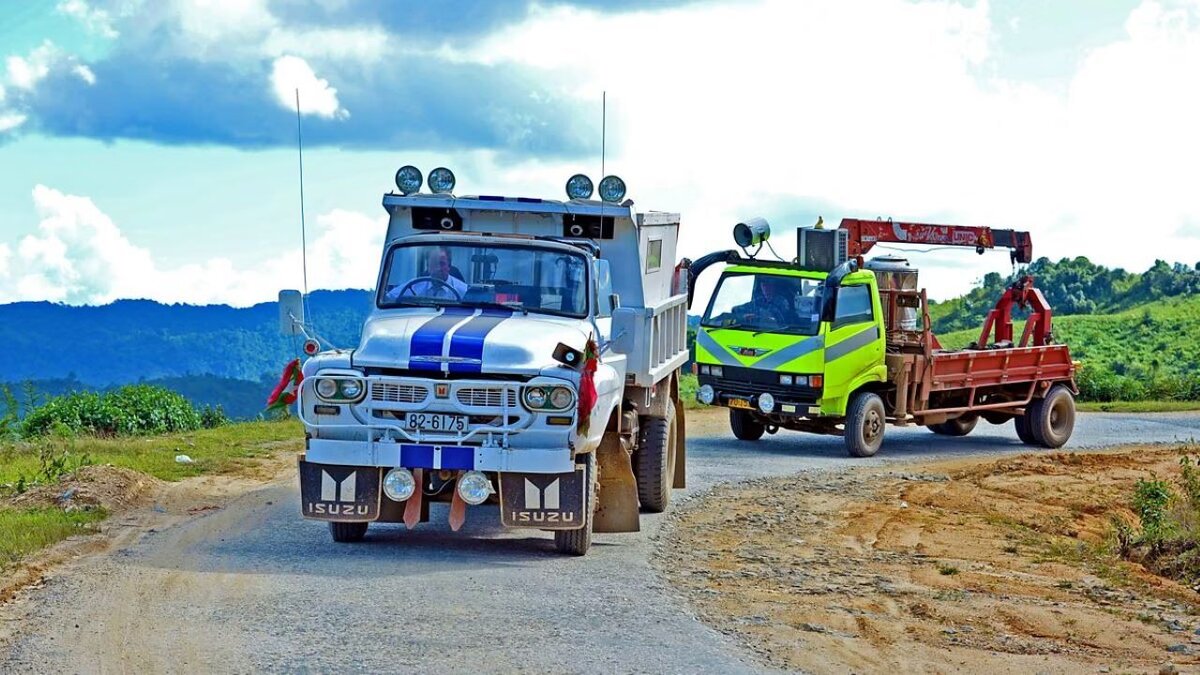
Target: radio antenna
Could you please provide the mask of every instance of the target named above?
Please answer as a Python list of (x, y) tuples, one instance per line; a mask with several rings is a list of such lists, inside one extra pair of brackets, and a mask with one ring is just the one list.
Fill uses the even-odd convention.
[(601, 179), (605, 178), (606, 140), (606, 90), (602, 94), (602, 157), (601, 155), (602, 162)]
[(309, 293), (307, 277), (307, 261), (306, 230), (304, 200), (303, 158), (301, 124), (300, 99), (298, 87), (295, 91), (297, 126), (297, 136), (299, 167), (300, 222), (301, 220), (302, 244), (303, 302), (305, 314), (305, 322), (312, 325), (311, 313), (309, 305)]

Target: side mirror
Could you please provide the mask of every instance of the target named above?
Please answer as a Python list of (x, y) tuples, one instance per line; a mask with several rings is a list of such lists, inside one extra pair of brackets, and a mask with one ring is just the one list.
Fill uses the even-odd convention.
[(282, 335), (290, 336), (303, 335), (304, 311), (302, 294), (296, 290), (282, 290), (279, 294), (278, 302), (279, 308), (280, 331)]
[(609, 295), (609, 300), (611, 308), (615, 311), (615, 310), (620, 308), (620, 298), (619, 294), (613, 293)]

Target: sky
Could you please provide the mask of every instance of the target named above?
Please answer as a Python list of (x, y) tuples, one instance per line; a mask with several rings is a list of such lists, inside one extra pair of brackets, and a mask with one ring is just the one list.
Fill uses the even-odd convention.
[[(1031, 231), (1037, 256), (1088, 258), (1137, 272), (1156, 261), (1200, 262), (1200, 0), (913, 1), (907, 0), (599, 1), (450, 0), (439, 2), (344, 0), (35, 0), (0, 4), (0, 303), (33, 300), (89, 305), (140, 297), (171, 303), (251, 305), (302, 285), (295, 98), (299, 88), (304, 154), (308, 279), (310, 289), (373, 286), (386, 222), (380, 203), (399, 165), (448, 166), (458, 175), (458, 193), (561, 198), (565, 179), (578, 171), (600, 179), (601, 97), (607, 91), (606, 169), (624, 178), (637, 208), (682, 213), (682, 256), (730, 248), (733, 224), (758, 215), (772, 222), (775, 250), (794, 256), (796, 227), (853, 217), (978, 225)], [(961, 294), (986, 273), (1013, 271), (1006, 253), (914, 250), (909, 255), (934, 299)]]

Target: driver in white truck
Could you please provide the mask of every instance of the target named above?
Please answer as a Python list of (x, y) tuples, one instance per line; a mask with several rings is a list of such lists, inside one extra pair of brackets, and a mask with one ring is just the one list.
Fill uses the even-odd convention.
[(453, 299), (461, 299), (468, 289), (468, 284), (453, 274), (449, 250), (441, 245), (428, 250), (426, 257), (425, 275), (415, 277), (408, 283), (389, 290), (385, 296), (386, 301), (397, 301), (401, 295)]

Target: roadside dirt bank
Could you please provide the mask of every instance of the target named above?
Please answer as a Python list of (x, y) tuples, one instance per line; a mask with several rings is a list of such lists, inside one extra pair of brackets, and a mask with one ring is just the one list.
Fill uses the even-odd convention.
[(1113, 512), (1125, 512), (1135, 480), (1177, 471), (1180, 452), (1158, 446), (1089, 453), (1056, 453), (866, 468), (837, 474), (811, 473), (719, 487), (679, 509), (664, 532), (654, 563), (710, 625), (745, 642), (768, 666), (812, 672), (1147, 672), (1196, 671), (1200, 665), (1200, 594), (1102, 552)]

